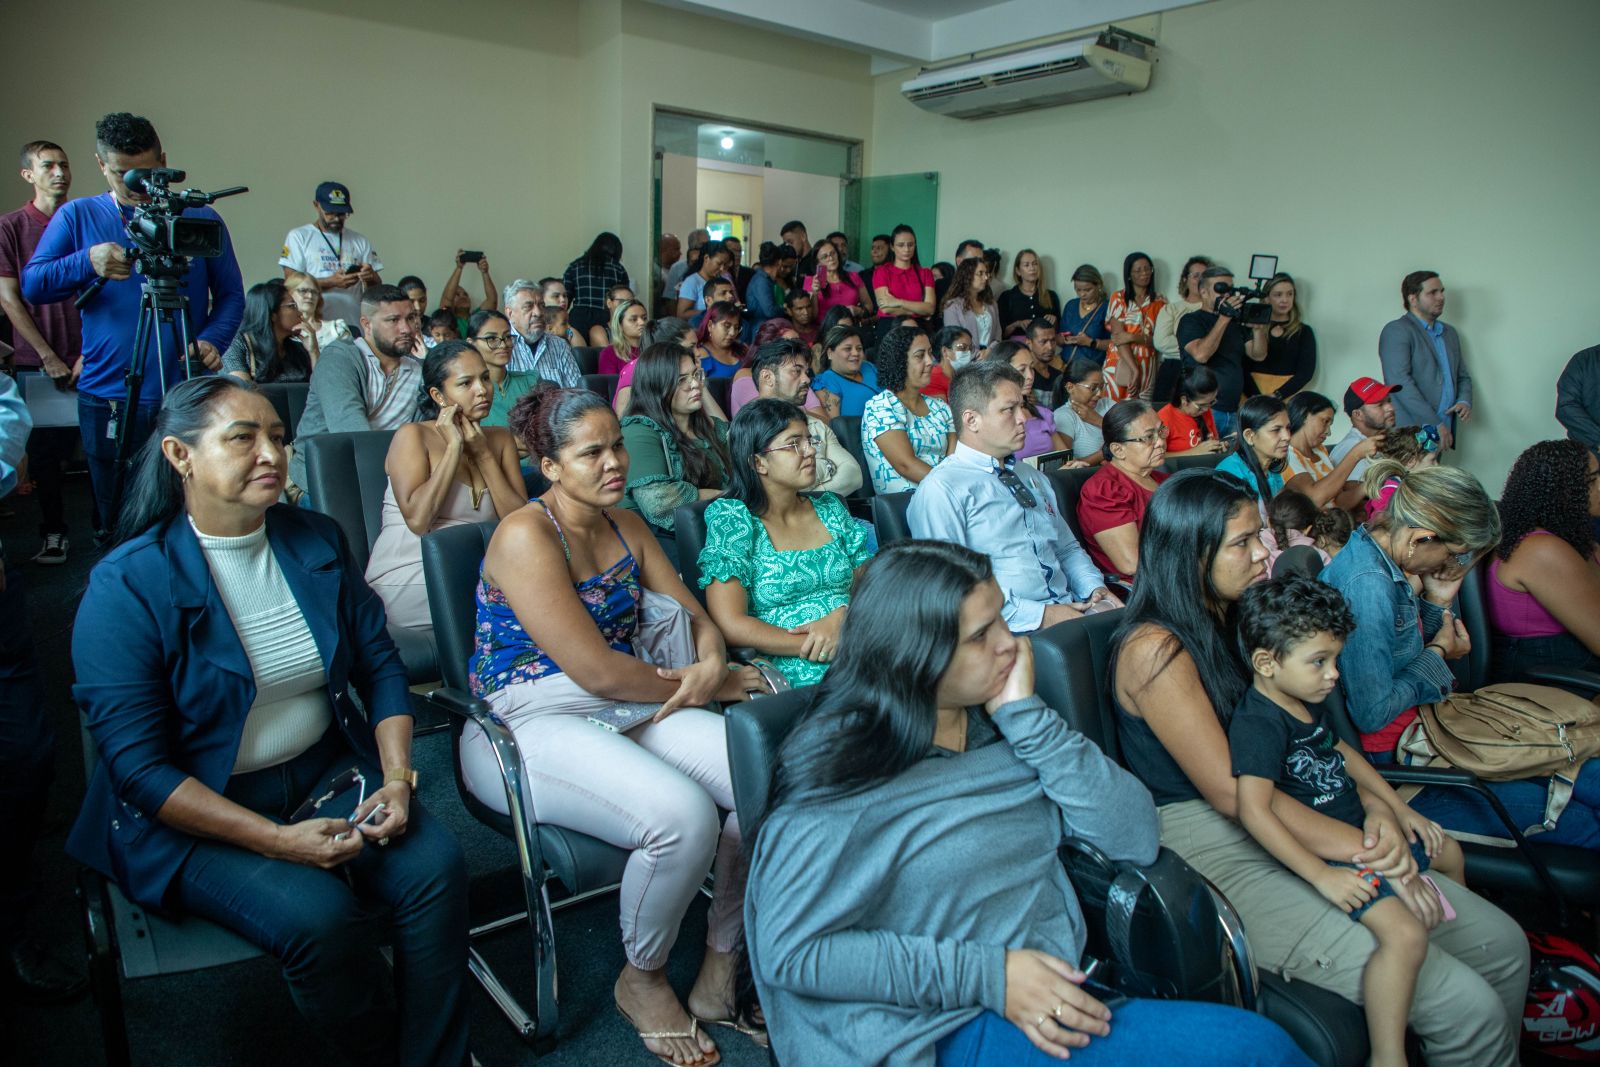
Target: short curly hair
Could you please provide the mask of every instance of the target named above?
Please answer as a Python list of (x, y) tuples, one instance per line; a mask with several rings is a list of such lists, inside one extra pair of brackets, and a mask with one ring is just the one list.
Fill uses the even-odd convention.
[(1565, 439), (1540, 441), (1527, 448), (1513, 464), (1507, 478), (1499, 507), (1503, 531), (1496, 555), (1503, 561), (1508, 559), (1520, 542), (1535, 529), (1542, 529), (1564, 540), (1585, 559), (1592, 557), (1596, 542), (1589, 507), (1589, 449), (1579, 442)]
[(161, 151), (161, 143), (157, 132), (148, 119), (125, 112), (105, 114), (96, 124), (95, 138), (97, 149), (114, 151), (124, 155), (136, 155), (152, 150)]
[(1281, 659), (1297, 645), (1320, 633), (1326, 632), (1343, 641), (1355, 628), (1355, 619), (1339, 590), (1318, 580), (1298, 575), (1285, 575), (1249, 586), (1239, 603), (1238, 630), (1240, 649), (1247, 661), (1255, 650), (1264, 649)]
[(927, 336), (926, 331), (920, 328), (907, 326), (897, 326), (884, 335), (877, 347), (875, 362), (880, 387), (896, 394), (905, 387), (909, 351), (917, 336)]

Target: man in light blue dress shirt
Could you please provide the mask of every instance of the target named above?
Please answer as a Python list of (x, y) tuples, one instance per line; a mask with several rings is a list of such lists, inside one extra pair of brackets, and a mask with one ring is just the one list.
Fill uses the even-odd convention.
[(1022, 445), (1027, 414), (1022, 402), (1022, 376), (1005, 362), (981, 361), (961, 368), (950, 383), (949, 402), (957, 424), (958, 442), (953, 452), (921, 481), (908, 507), (907, 522), (914, 537), (955, 542), (990, 555), (1004, 598), (1002, 613), (1013, 633), (1024, 633), (1083, 615), (1093, 603), (1099, 608), (1120, 606), (1120, 601), (1105, 587), (1105, 580), (1062, 516), (1048, 478), (1032, 466), (1016, 462), (1014, 454)]

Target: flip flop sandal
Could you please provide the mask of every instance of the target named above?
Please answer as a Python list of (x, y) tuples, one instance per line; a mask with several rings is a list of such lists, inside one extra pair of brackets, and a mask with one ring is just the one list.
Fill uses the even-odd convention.
[(722, 1027), (734, 1030), (748, 1038), (759, 1047), (765, 1049), (770, 1047), (770, 1040), (766, 1028), (748, 1017), (741, 1017), (734, 1019), (708, 1019), (692, 1017), (703, 1026), (712, 1027)]
[[(671, 1039), (687, 1039), (698, 1048), (699, 1020), (691, 1015), (691, 1025), (688, 1031), (676, 1032), (661, 1031), (643, 1032), (620, 1004), (616, 1003), (616, 1009), (630, 1026), (634, 1028), (641, 1041)], [(702, 1058), (694, 1062), (693, 1067), (713, 1067), (720, 1062), (720, 1052), (705, 1053), (702, 1049)], [(647, 1053), (654, 1056), (662, 1063), (674, 1067), (690, 1067), (670, 1057), (655, 1053), (646, 1046)]]

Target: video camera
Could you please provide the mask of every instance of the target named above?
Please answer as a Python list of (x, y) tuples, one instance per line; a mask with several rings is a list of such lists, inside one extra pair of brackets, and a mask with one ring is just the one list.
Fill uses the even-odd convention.
[(233, 187), (212, 193), (191, 189), (175, 191), (170, 188), (171, 182), (182, 182), (187, 178), (184, 171), (163, 167), (131, 169), (123, 177), (129, 190), (149, 196), (149, 201), (137, 207), (126, 228), (130, 238), (147, 265), (154, 265), (155, 271), (141, 265), (141, 272), (148, 277), (176, 267), (180, 275), (190, 258), (215, 258), (223, 254), (224, 237), (222, 223), (216, 219), (183, 217), (184, 207), (209, 205), (218, 199), (248, 191), (247, 187)]
[[(1271, 307), (1266, 302), (1266, 291), (1263, 286), (1277, 273), (1277, 256), (1254, 254), (1251, 259), (1250, 278), (1256, 285), (1250, 287), (1232, 286), (1220, 280), (1212, 281), (1212, 290), (1217, 296), (1216, 313), (1224, 317), (1235, 318), (1245, 327), (1265, 326), (1271, 322)], [(1244, 298), (1244, 303), (1236, 307), (1224, 303), (1227, 297), (1238, 294)]]

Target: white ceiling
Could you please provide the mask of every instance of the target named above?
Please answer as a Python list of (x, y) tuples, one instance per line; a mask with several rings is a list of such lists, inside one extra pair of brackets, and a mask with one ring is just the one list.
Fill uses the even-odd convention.
[(794, 0), (650, 0), (658, 4), (873, 55), (873, 74), (904, 67), (933, 64), (1081, 29), (1119, 22), (1203, 2), (1207, 0), (804, 0), (798, 6)]

